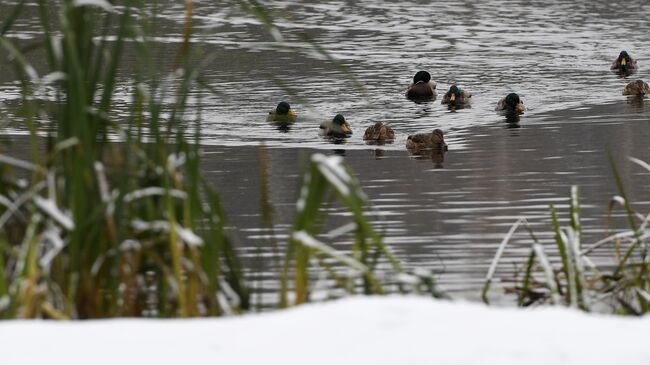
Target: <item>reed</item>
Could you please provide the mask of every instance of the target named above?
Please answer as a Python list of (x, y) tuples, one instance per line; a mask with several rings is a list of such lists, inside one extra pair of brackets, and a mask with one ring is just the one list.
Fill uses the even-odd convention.
[[(0, 269), (5, 273), (0, 280), (0, 312), (3, 317), (95, 318), (102, 317), (151, 315), (181, 317), (239, 312), (249, 307), (249, 294), (237, 255), (224, 231), (225, 217), (218, 195), (203, 179), (199, 164), (198, 127), (194, 135), (183, 127), (189, 122), (199, 125), (200, 118), (192, 121), (187, 113), (189, 92), (196, 87), (200, 69), (194, 65), (190, 43), (193, 4), (187, 1), (184, 40), (178, 50), (174, 69), (165, 71), (154, 68), (156, 55), (147, 40), (147, 25), (137, 2), (129, 0), (118, 7), (106, 1), (77, 2), (66, 0), (60, 4), (60, 29), (50, 29), (52, 5), (40, 0), (38, 4), (48, 68), (44, 75), (39, 75), (29, 63), (27, 55), (3, 35), (0, 43), (11, 56), (22, 85), (23, 120), (29, 126), (33, 161), (18, 161), (2, 155), (1, 179)], [(139, 70), (133, 80), (132, 104), (128, 118), (118, 118), (112, 111), (120, 65), (127, 43), (135, 46)], [(49, 118), (56, 126), (47, 131), (37, 128), (36, 116)], [(22, 1), (3, 26), (3, 34), (9, 32), (14, 19), (20, 15)], [(154, 309), (146, 296), (152, 289), (159, 298)], [(51, 90), (45, 100), (38, 97), (44, 90)], [(30, 177), (22, 185), (20, 177)]]
[[(0, 154), (0, 273), (0, 318), (33, 318), (74, 319), (126, 316), (168, 317), (212, 316), (245, 312), (252, 308), (250, 282), (225, 227), (228, 221), (217, 191), (205, 181), (200, 165), (200, 107), (187, 105), (190, 94), (200, 99), (201, 92), (215, 89), (200, 79), (202, 67), (211, 61), (213, 55), (202, 55), (190, 42), (193, 26), (193, 2), (186, 1), (183, 40), (177, 50), (171, 70), (157, 62), (161, 57), (148, 39), (156, 15), (149, 17), (139, 1), (110, 2), (65, 0), (55, 5), (41, 0), (37, 1), (43, 37), (38, 47), (22, 49), (5, 36), (22, 13), (22, 0), (1, 27), (0, 44), (9, 54), (22, 86), (22, 119), (30, 133), (31, 161), (24, 161)], [(440, 296), (429, 273), (406, 274), (365, 215), (370, 205), (356, 181), (339, 158), (313, 155), (305, 175), (292, 234), (283, 258), (278, 307), (309, 302), (314, 273), (324, 274), (347, 293), (382, 294), (394, 285), (399, 291), (427, 293)], [(353, 215), (350, 223), (327, 235), (322, 233), (325, 210), (333, 195)], [(118, 81), (130, 83), (131, 91), (128, 116), (116, 115), (113, 109)], [(262, 170), (262, 225), (273, 230), (272, 206), (268, 202), (268, 183)], [(136, 53), (135, 71), (127, 81), (119, 80), (126, 48)], [(48, 69), (39, 73), (29, 62), (29, 51), (45, 53)], [(340, 240), (343, 233), (353, 237), (349, 252), (338, 251), (323, 239)], [(384, 264), (393, 275), (378, 276), (375, 271)], [(59, 27), (49, 17), (54, 7), (59, 11)], [(264, 9), (255, 2), (254, 14), (263, 17)], [(52, 127), (44, 128), (42, 120), (49, 120)]]
[[(424, 272), (407, 273), (375, 230), (364, 214), (370, 206), (366, 196), (360, 188), (358, 182), (344, 165), (341, 157), (316, 154), (311, 157), (308, 170), (303, 179), (300, 196), (296, 204), (297, 211), (290, 239), (286, 251), (281, 279), (280, 307), (308, 302), (310, 294), (310, 268), (314, 266), (323, 270), (338, 287), (348, 293), (383, 294), (388, 291), (387, 285), (396, 285), (396, 291), (425, 293), (437, 297), (444, 297), (436, 289), (432, 275)], [(351, 222), (324, 234), (321, 232), (326, 214), (322, 206), (330, 193), (351, 213)], [(352, 233), (353, 239), (348, 254), (333, 248), (333, 243), (322, 242), (321, 237), (333, 241), (347, 233)], [(375, 272), (382, 261), (385, 266), (384, 271), (390, 273), (389, 277), (379, 278)], [(335, 265), (344, 268), (345, 273), (335, 269)], [(293, 288), (289, 286), (293, 278)]]
[[(648, 312), (650, 308), (650, 284), (647, 242), (648, 237), (647, 226), (650, 221), (650, 214), (644, 215), (637, 213), (633, 208), (621, 179), (616, 165), (610, 154), (610, 162), (613, 175), (617, 185), (619, 195), (613, 197), (608, 209), (608, 216), (618, 206), (622, 206), (629, 226), (588, 246), (583, 246), (579, 192), (575, 185), (571, 189), (568, 227), (561, 226), (557, 211), (553, 205), (550, 206), (551, 224), (551, 232), (559, 254), (559, 267), (551, 264), (545, 252), (545, 247), (536, 240), (531, 230), (532, 248), (524, 268), (525, 275), (513, 286), (505, 289), (517, 293), (519, 306), (548, 303), (572, 307), (587, 311), (608, 311), (614, 313), (630, 315), (640, 315)], [(614, 265), (595, 265), (588, 255), (608, 247), (614, 254)], [(500, 257), (505, 247), (505, 243), (497, 253), (487, 277), (483, 295), (484, 300), (487, 304), (487, 292)], [(629, 159), (650, 172), (650, 165), (638, 159)], [(503, 241), (508, 241), (522, 221), (517, 221)]]

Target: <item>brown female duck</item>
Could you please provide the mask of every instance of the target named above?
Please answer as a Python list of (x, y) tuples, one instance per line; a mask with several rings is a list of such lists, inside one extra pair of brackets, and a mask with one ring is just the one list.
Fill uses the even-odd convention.
[(624, 89), (622, 94), (628, 96), (637, 96), (644, 97), (645, 95), (650, 93), (650, 85), (642, 80), (639, 79), (631, 82), (626, 85)]
[(394, 140), (395, 134), (392, 129), (381, 122), (377, 122), (372, 126), (368, 127), (364, 133), (363, 140), (370, 142), (388, 142)]
[(432, 133), (425, 133), (412, 135), (408, 136), (406, 143), (406, 148), (410, 151), (414, 152), (418, 152), (424, 150), (430, 150), (447, 151), (448, 147), (444, 140), (443, 132), (439, 129), (435, 129)]

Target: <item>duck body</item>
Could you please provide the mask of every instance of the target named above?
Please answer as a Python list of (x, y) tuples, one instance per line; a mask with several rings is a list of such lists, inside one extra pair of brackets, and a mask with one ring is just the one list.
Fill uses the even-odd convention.
[(610, 69), (621, 74), (628, 75), (632, 74), (638, 70), (637, 61), (632, 58), (626, 51), (621, 51), (619, 55), (612, 64)]
[(406, 92), (406, 98), (416, 101), (423, 101), (435, 99), (437, 95), (436, 88), (436, 83), (432, 81), (429, 73), (425, 71), (418, 71), (414, 77), (413, 82), (409, 87)]
[(332, 120), (321, 123), (320, 127), (322, 135), (327, 137), (340, 138), (345, 138), (349, 137), (353, 133), (349, 125), (341, 114), (337, 114)]
[(643, 97), (647, 94), (650, 94), (650, 85), (642, 80), (639, 79), (631, 82), (626, 85), (623, 91), (623, 95), (628, 96), (638, 96)]
[(521, 114), (525, 112), (525, 107), (518, 94), (514, 93), (511, 93), (498, 101), (495, 110), (498, 111), (502, 111), (508, 113), (512, 113)]
[(394, 140), (395, 136), (393, 129), (387, 126), (381, 122), (377, 122), (372, 126), (368, 127), (364, 133), (363, 140), (371, 142), (386, 142)]
[(461, 106), (468, 105), (471, 100), (471, 94), (469, 91), (463, 90), (456, 85), (452, 85), (449, 89), (447, 93), (443, 96), (442, 104), (447, 104), (451, 106)]
[(410, 151), (416, 153), (425, 150), (447, 151), (448, 149), (447, 145), (444, 140), (443, 132), (439, 129), (435, 129), (432, 133), (425, 133), (412, 135), (408, 136), (406, 143), (406, 148)]
[(280, 102), (276, 108), (270, 111), (267, 117), (267, 122), (287, 125), (295, 123), (296, 119), (296, 115), (288, 103), (283, 101), (284, 102)]

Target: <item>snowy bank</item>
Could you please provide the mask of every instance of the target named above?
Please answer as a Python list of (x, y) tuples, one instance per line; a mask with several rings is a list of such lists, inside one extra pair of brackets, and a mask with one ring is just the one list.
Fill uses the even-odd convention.
[(560, 308), (550, 308), (530, 310), (489, 308), (479, 304), (441, 301), (410, 297), (359, 297), (321, 304), (306, 305), (293, 309), (264, 314), (222, 319), (178, 320), (115, 320), (79, 322), (11, 321), (0, 322), (0, 360), (2, 364), (74, 364), (111, 365), (134, 364), (291, 364), (302, 365), (328, 364), (497, 364), (502, 365), (519, 364), (608, 364), (650, 364), (650, 344), (647, 337), (650, 326), (650, 317), (632, 318), (591, 315)]

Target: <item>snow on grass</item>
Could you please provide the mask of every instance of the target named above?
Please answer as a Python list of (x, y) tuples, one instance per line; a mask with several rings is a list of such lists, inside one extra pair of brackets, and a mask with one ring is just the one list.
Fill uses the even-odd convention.
[(186, 320), (149, 320), (129, 319), (76, 322), (10, 321), (0, 322), (1, 359), (3, 364), (130, 364), (294, 364), (298, 365), (337, 364), (496, 364), (500, 365), (617, 364), (650, 364), (650, 349), (646, 336), (650, 327), (650, 318), (632, 318), (592, 315), (561, 308), (548, 308), (531, 310), (490, 308), (474, 303), (439, 301), (425, 298), (395, 297), (358, 297), (259, 315), (249, 315), (237, 318)]

